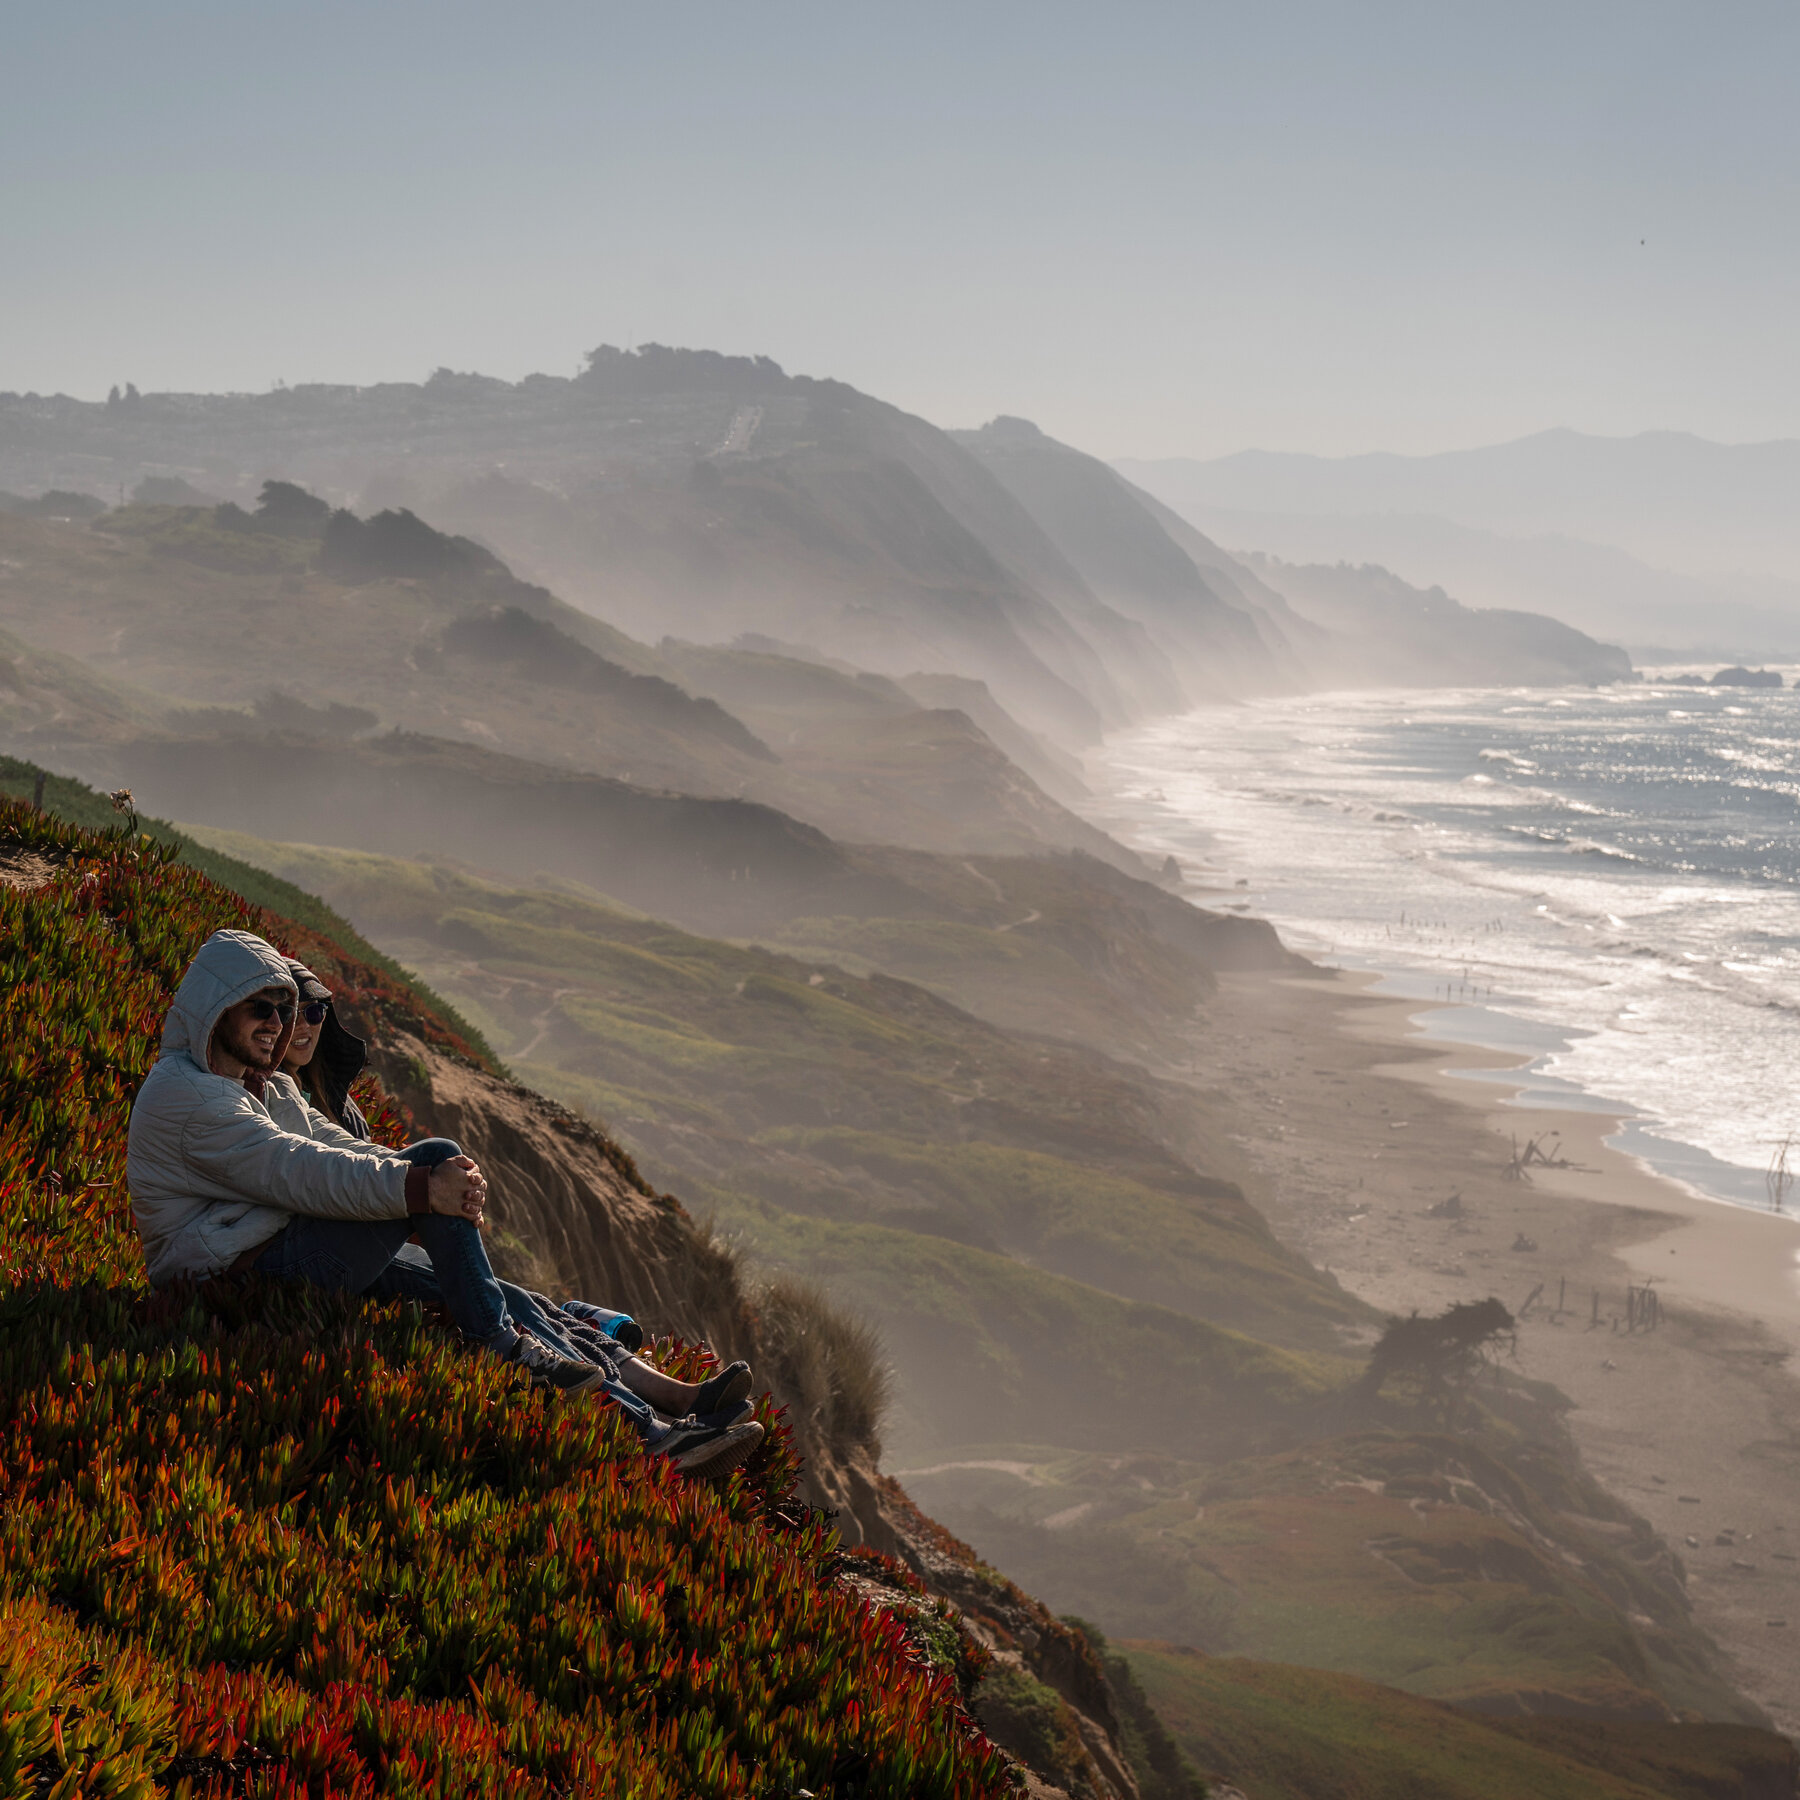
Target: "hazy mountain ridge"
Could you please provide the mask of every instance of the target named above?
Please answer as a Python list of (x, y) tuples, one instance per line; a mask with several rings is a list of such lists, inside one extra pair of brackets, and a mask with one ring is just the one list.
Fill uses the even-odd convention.
[(1800, 440), (1728, 445), (1674, 431), (1611, 439), (1554, 429), (1508, 443), (1426, 456), (1375, 454), (1337, 458), (1255, 451), (1214, 459), (1121, 460), (1114, 466), (1195, 524), (1230, 543), (1298, 562), (1379, 563), (1419, 586), (1442, 585), (1472, 605), (1545, 611), (1580, 628), (1649, 652), (1757, 658), (1800, 650), (1800, 537), (1791, 499), (1800, 486)]
[(1321, 684), (1343, 687), (1491, 685), (1502, 670), (1510, 683), (1554, 685), (1570, 679), (1598, 683), (1631, 679), (1633, 666), (1627, 653), (1540, 612), (1468, 608), (1437, 587), (1421, 590), (1378, 565), (1293, 565), (1253, 552), (1244, 562), (1332, 635), (1311, 665)]
[[(159, 693), (165, 707), (244, 705), (276, 688), (314, 690), (368, 711), (368, 723), (461, 740), (546, 765), (650, 787), (768, 803), (844, 834), (945, 849), (1079, 847), (1137, 868), (1137, 860), (1036, 786), (966, 716), (900, 699), (870, 732), (848, 713), (806, 743), (784, 728), (779, 749), (766, 744), (711, 697), (687, 693), (678, 671), (655, 651), (514, 576), (487, 553), (442, 567), (450, 540), (407, 514), (384, 514), (424, 551), (423, 575), (334, 576), (323, 569), (322, 537), (223, 529), (208, 509), (134, 507), (107, 515), (93, 531), (22, 517), (0, 517), (0, 624), (61, 662), (31, 700), (0, 697), (20, 745), (49, 755), (151, 729), (174, 739), (233, 730), (229, 716), (149, 718), (145, 689)], [(738, 687), (782, 686), (775, 660), (709, 651), (710, 667), (741, 661)], [(989, 699), (981, 709), (997, 726), (1006, 715)], [(114, 704), (96, 699), (109, 682), (121, 690)]]
[[(1053, 441), (1023, 420), (998, 420), (978, 432), (957, 435), (1007, 483), (1102, 596), (1146, 625), (1165, 644), (1199, 700), (1256, 693), (1260, 684), (1289, 688), (1625, 679), (1632, 673), (1629, 657), (1546, 615), (1467, 608), (1441, 591), (1413, 589), (1385, 570), (1327, 571), (1293, 568), (1253, 552), (1231, 557), (1102, 462)], [(1279, 659), (1280, 680), (1271, 682), (1269, 663)]]
[(1800, 656), (1800, 582), (1775, 576), (1696, 575), (1654, 565), (1613, 546), (1565, 534), (1514, 536), (1425, 514), (1308, 515), (1292, 513), (1239, 513), (1199, 506), (1193, 517), (1223, 540), (1292, 563), (1378, 564), (1416, 586), (1442, 585), (1471, 607), (1535, 610), (1627, 648), (1638, 659), (1764, 660)]
[[(581, 377), (532, 376), (517, 385), (442, 371), (425, 384), (296, 388), (265, 396), (148, 396), (123, 406), (0, 398), (0, 466), (71, 467), (89, 487), (123, 488), (149, 476), (191, 477), (241, 495), (272, 473), (363, 507), (424, 503), (438, 523), (472, 528), (581, 604), (644, 635), (729, 636), (744, 628), (775, 631), (893, 675), (920, 668), (981, 676), (1011, 707), (1077, 741), (1123, 716), (1114, 677), (1060, 606), (1128, 646), (1127, 623), (1109, 618), (1005, 495), (934, 428), (839, 383), (787, 375), (766, 361), (649, 347), (634, 353), (598, 350)], [(1044, 580), (1048, 596), (1027, 585), (1018, 569)]]
[(1612, 439), (1558, 427), (1497, 445), (1415, 456), (1381, 452), (1341, 457), (1250, 450), (1217, 459), (1118, 460), (1120, 472), (1177, 506), (1202, 505), (1237, 511), (1308, 514), (1425, 513), (1509, 535), (1565, 534), (1615, 545), (1651, 562), (1675, 564), (1696, 571), (1756, 568), (1800, 578), (1800, 535), (1791, 499), (1800, 483), (1800, 439), (1724, 445), (1681, 431), (1657, 431)]
[(1027, 421), (1002, 417), (975, 431), (952, 434), (994, 473), (1102, 600), (1144, 628), (1178, 672), (1187, 702), (1234, 697), (1296, 685), (1302, 676), (1278, 623), (1269, 618), (1256, 622), (1257, 596), (1240, 588), (1222, 597), (1193, 558), (1140, 503), (1140, 496), (1103, 463), (1050, 439)]
[[(955, 435), (838, 382), (789, 375), (769, 361), (652, 347), (596, 351), (582, 376), (506, 382), (440, 371), (424, 384), (299, 388), (258, 396), (145, 396), (115, 405), (0, 397), (0, 484), (123, 488), (136, 481), (211, 483), (235, 495), (275, 473), (360, 508), (408, 507), (497, 551), (528, 577), (630, 634), (718, 643), (749, 630), (896, 679), (918, 674), (976, 678), (1025, 727), (1075, 749), (1105, 730), (1200, 700), (1335, 684), (1342, 677), (1311, 626), (1211, 543), (1195, 542), (1105, 466), (1014, 421)], [(1566, 679), (1550, 654), (1529, 669), (1497, 668), (1495, 679)]]

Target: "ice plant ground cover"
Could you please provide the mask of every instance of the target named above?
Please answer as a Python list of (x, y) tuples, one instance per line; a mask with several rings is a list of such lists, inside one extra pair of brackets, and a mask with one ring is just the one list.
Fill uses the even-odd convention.
[[(421, 1317), (253, 1281), (149, 1292), (131, 1223), (123, 1150), (130, 1100), (153, 1058), (168, 997), (198, 945), (218, 926), (245, 926), (330, 967), (375, 1016), (403, 997), (323, 939), (245, 904), (142, 836), (67, 827), (18, 802), (0, 802), (0, 856), (34, 885), (0, 887), (0, 1794), (80, 1795), (786, 1795), (990, 1796), (1009, 1789), (1008, 1765), (966, 1719), (955, 1668), (934, 1667), (902, 1625), (832, 1579), (836, 1545), (826, 1521), (791, 1502), (796, 1463), (780, 1415), (761, 1405), (771, 1443), (755, 1465), (718, 1486), (688, 1483), (642, 1452), (611, 1410), (541, 1395)], [(698, 1370), (705, 1353), (670, 1343), (667, 1367)]]

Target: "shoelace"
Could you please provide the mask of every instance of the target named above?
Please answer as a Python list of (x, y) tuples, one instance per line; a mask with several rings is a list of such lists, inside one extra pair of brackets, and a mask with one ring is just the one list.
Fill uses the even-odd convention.
[(521, 1332), (517, 1360), (520, 1365), (530, 1370), (548, 1370), (567, 1360), (529, 1333)]

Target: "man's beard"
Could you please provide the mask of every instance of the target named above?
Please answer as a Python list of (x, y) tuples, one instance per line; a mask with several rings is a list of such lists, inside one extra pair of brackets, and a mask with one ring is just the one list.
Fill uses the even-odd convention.
[(228, 1041), (228, 1048), (233, 1056), (249, 1068), (263, 1074), (271, 1073), (276, 1067), (275, 1055), (279, 1047), (279, 1038), (265, 1050), (255, 1042), (250, 1030), (245, 1030), (237, 1042)]

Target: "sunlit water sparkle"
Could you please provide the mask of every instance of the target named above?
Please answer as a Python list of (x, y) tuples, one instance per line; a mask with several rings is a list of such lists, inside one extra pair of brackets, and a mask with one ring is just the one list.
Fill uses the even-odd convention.
[(1316, 696), (1206, 709), (1118, 734), (1089, 763), (1109, 822), (1140, 849), (1179, 858), (1192, 880), (1231, 891), (1199, 897), (1266, 916), (1294, 947), (1322, 961), (1382, 971), (1394, 990), (1439, 1006), (1425, 1018), (1432, 1035), (1531, 1052), (1527, 1100), (1635, 1113), (1616, 1141), (1714, 1196), (1766, 1207), (1770, 1157), (1800, 1117), (1800, 692), (1646, 685), (1612, 689), (1408, 691)]

